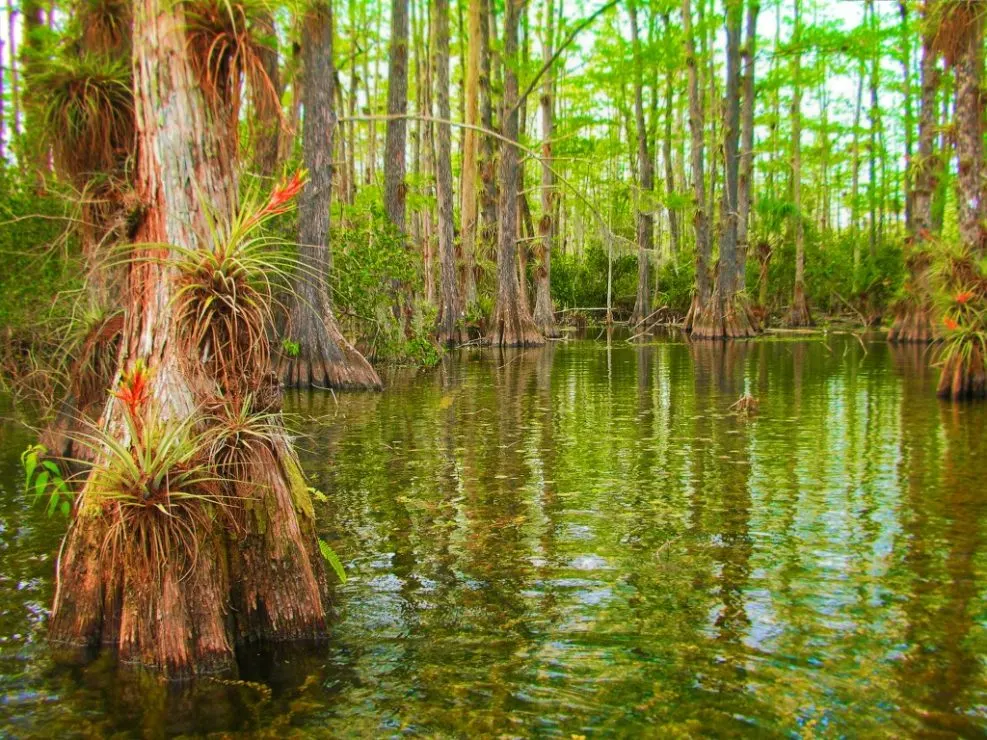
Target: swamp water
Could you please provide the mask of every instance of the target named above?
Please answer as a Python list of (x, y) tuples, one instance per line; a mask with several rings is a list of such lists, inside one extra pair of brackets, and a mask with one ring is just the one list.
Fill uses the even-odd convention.
[[(45, 737), (251, 733), (266, 737), (421, 735), (440, 736), (902, 736), (981, 736), (987, 727), (987, 406), (938, 402), (925, 349), (830, 335), (797, 341), (777, 338), (725, 344), (571, 342), (529, 351), (475, 351), (454, 355), (432, 373), (392, 375), (383, 394), (288, 394), (308, 474), (331, 501), (321, 505), (322, 532), (345, 562), (350, 580), (335, 590), (331, 641), (324, 645), (254, 656), (241, 670), (242, 685), (203, 680), (190, 689), (115, 670), (106, 657), (84, 666), (55, 665), (43, 641), (53, 562), (65, 520), (50, 520), (24, 497), (18, 458), (31, 436), (13, 421), (0, 423), (0, 736)], [(760, 412), (745, 419), (729, 408), (746, 391), (760, 399)]]

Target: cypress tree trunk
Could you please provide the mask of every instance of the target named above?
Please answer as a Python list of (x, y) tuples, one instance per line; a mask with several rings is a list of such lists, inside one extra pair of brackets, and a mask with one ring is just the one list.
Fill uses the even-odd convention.
[(965, 33), (954, 64), (955, 88), (954, 134), (958, 166), (957, 174), (959, 231), (962, 241), (979, 255), (984, 253), (984, 224), (985, 210), (983, 176), (984, 164), (982, 83), (983, 73), (983, 20), (984, 2), (977, 1), (957, 5), (954, 13), (963, 15), (962, 26)]
[(648, 144), (648, 133), (645, 123), (643, 100), (643, 66), (641, 55), (636, 3), (630, 0), (628, 10), (630, 16), (634, 62), (634, 110), (636, 129), (638, 171), (640, 195), (638, 200), (637, 221), (638, 267), (637, 293), (631, 323), (637, 330), (642, 323), (648, 321), (651, 313), (649, 256), (654, 247), (654, 220), (651, 212), (654, 184), (654, 164)]
[[(164, 514), (133, 496), (130, 523), (139, 522), (146, 532), (167, 532), (174, 516), (188, 516), (189, 530), (158, 559), (135, 528), (120, 528), (123, 507), (114, 499), (107, 500), (99, 474), (90, 476), (78, 498), (59, 562), (49, 636), (53, 644), (116, 648), (122, 661), (150, 666), (172, 678), (235, 668), (235, 646), (250, 640), (324, 637), (326, 583), (315, 536), (311, 500), (289, 438), (274, 417), (267, 439), (243, 453), (243, 469), (253, 472), (251, 481), (238, 476), (223, 482), (224, 498), (237, 513), (235, 531), (205, 503), (194, 501)], [(208, 111), (190, 60), (184, 6), (155, 0), (138, 0), (134, 6), (134, 72), (138, 140), (136, 168), (137, 193), (144, 208), (135, 233), (139, 259), (130, 264), (120, 368), (133, 369), (138, 361), (150, 368), (147, 403), (157, 419), (179, 421), (197, 414), (202, 405), (244, 399), (265, 387), (268, 368), (258, 360), (267, 352), (263, 331), (254, 343), (239, 335), (233, 341), (247, 346), (250, 360), (229, 385), (210, 349), (191, 341), (172, 310), (179, 286), (171, 252), (162, 243), (194, 249), (209, 241), (213, 224), (225, 231), (237, 203), (233, 163), (225, 157), (217, 111)], [(104, 430), (128, 448), (133, 442), (124, 424), (125, 404), (110, 399), (103, 417)]]
[[(673, 117), (675, 110), (673, 99), (673, 92), (674, 72), (671, 61), (672, 56), (671, 50), (667, 48), (668, 56), (665, 72), (664, 107), (664, 123), (662, 156), (664, 165), (666, 199), (677, 192), (677, 185), (672, 154), (672, 141)], [(666, 204), (666, 210), (668, 216), (672, 255), (676, 258), (681, 248), (681, 234), (678, 210)], [(667, 38), (671, 38), (671, 31), (670, 12), (666, 11), (663, 15), (664, 32)]]
[(518, 28), (520, 0), (506, 0), (504, 23), (504, 56), (505, 60), (502, 135), (507, 142), (501, 144), (498, 177), (500, 186), (497, 300), (492, 323), (490, 341), (494, 346), (530, 346), (542, 344), (544, 340), (535, 325), (528, 306), (521, 300), (517, 268), (518, 188), (520, 169), (518, 149), (510, 143), (518, 140), (519, 126), (517, 65), (518, 49)]
[(792, 119), (792, 187), (794, 211), (794, 227), (796, 247), (795, 282), (792, 306), (787, 321), (788, 325), (794, 327), (812, 326), (812, 320), (805, 293), (805, 282), (804, 221), (802, 213), (801, 181), (802, 173), (801, 130), (802, 126), (801, 115), (801, 51), (799, 46), (801, 42), (801, 0), (795, 0), (793, 43), (795, 50), (793, 56), (793, 96), (791, 113)]
[(903, 73), (904, 113), (903, 117), (905, 152), (905, 212), (906, 232), (910, 235), (914, 234), (913, 213), (913, 207), (914, 189), (912, 185), (913, 151), (913, 135), (912, 66), (911, 37), (909, 25), (908, 5), (905, 0), (899, 0), (899, 11), (901, 19), (901, 48)]
[(746, 284), (746, 264), (749, 247), (749, 234), (753, 179), (753, 161), (755, 92), (754, 77), (755, 71), (756, 27), (760, 6), (758, 0), (750, 0), (747, 11), (746, 26), (746, 41), (743, 51), (743, 105), (741, 115), (741, 144), (738, 201), (737, 250), (738, 276), (738, 289), (744, 289)]
[(301, 196), (298, 219), (299, 259), (302, 267), (296, 279), (286, 326), (286, 336), (299, 347), (296, 355), (282, 353), (277, 373), (287, 387), (367, 388), (378, 389), (382, 386), (378, 375), (362, 355), (351, 346), (339, 329), (331, 305), (327, 283), (330, 266), (329, 242), (333, 144), (337, 118), (333, 107), (334, 81), (332, 57), (332, 28), (331, 5), (319, 2), (305, 17), (302, 36), (303, 92), (303, 156), (311, 179)]
[(406, 137), (407, 123), (405, 118), (407, 107), (409, 25), (408, 16), (408, 0), (391, 0), (391, 34), (389, 56), (387, 115), (395, 117), (387, 120), (385, 152), (385, 187), (384, 196), (386, 212), (391, 221), (401, 232), (405, 231), (406, 217), (406, 187), (405, 183), (406, 163)]
[[(960, 238), (974, 260), (982, 259), (987, 251), (987, 236), (983, 222), (987, 214), (987, 200), (984, 196), (983, 79), (984, 14), (987, 4), (981, 0), (947, 5), (945, 21), (957, 35), (954, 48), (947, 52), (947, 63), (951, 63), (955, 76), (955, 108), (954, 117), (955, 147), (958, 161), (957, 180), (958, 221)], [(987, 358), (981, 345), (974, 339), (968, 357), (961, 352), (954, 352), (943, 365), (937, 389), (938, 396), (955, 399), (984, 396), (987, 391)]]
[(757, 324), (751, 314), (745, 298), (736, 294), (740, 277), (737, 253), (738, 219), (740, 112), (740, 51), (741, 29), (743, 19), (742, 0), (729, 0), (726, 13), (727, 67), (723, 120), (724, 181), (721, 194), (719, 260), (716, 288), (692, 326), (693, 338), (742, 338), (757, 334)]
[[(440, 122), (435, 128), (437, 141), (436, 154), (436, 182), (438, 206), (438, 231), (441, 298), (440, 302), (438, 339), (441, 343), (448, 344), (458, 343), (461, 339), (460, 322), (462, 313), (459, 295), (455, 256), (451, 150), (451, 126)], [(433, 49), (438, 117), (444, 121), (451, 120), (449, 66), (449, 0), (434, 0), (432, 21), (434, 25), (435, 44)]]
[[(461, 243), (464, 260), (463, 271), (463, 292), (466, 306), (474, 305), (477, 299), (476, 242), (479, 212), (477, 199), (478, 191), (477, 177), (478, 167), (479, 131), (466, 127), (463, 133), (462, 174), (461, 183)], [(482, 32), (482, 10), (483, 0), (468, 0), (467, 35), (465, 68), (465, 113), (464, 120), (467, 126), (479, 126), (481, 55), (485, 37)]]
[(260, 58), (264, 75), (271, 86), (266, 90), (253, 90), (255, 112), (254, 153), (254, 167), (260, 175), (270, 177), (275, 173), (279, 160), (281, 126), (282, 122), (281, 103), (282, 88), (281, 84), (276, 30), (272, 14), (268, 11), (262, 11), (256, 20), (256, 33), (264, 39), (265, 43), (260, 53)]
[[(498, 184), (496, 176), (497, 162), (495, 138), (484, 134), (480, 139), (479, 166), (482, 187), (480, 197), (480, 225), (477, 252), (487, 260), (496, 260), (498, 218), (497, 214), (498, 192)], [(482, 127), (490, 131), (494, 130), (492, 83), (493, 77), (493, 53), (491, 49), (491, 42), (495, 34), (495, 27), (491, 4), (492, 0), (480, 0), (482, 7), (480, 55), (480, 116)]]
[(909, 272), (906, 298), (896, 306), (894, 319), (888, 337), (891, 342), (928, 342), (934, 338), (932, 319), (931, 291), (929, 279), (930, 258), (924, 247), (932, 237), (932, 200), (938, 185), (939, 158), (935, 140), (938, 114), (937, 97), (940, 74), (932, 46), (934, 29), (927, 20), (923, 25), (920, 77), (920, 98), (917, 160), (912, 184), (911, 203), (911, 236), (906, 242), (906, 262)]
[[(24, 103), (24, 136), (22, 141), (21, 164), (36, 176), (36, 180), (39, 190), (43, 188), (46, 174), (49, 169), (49, 153), (42, 134), (44, 123), (44, 110), (40, 101), (31, 99), (27, 96)], [(37, 0), (24, 0), (21, 4), (22, 28), (22, 40), (20, 46), (20, 65), (30, 89), (30, 76), (39, 71), (39, 66), (44, 63), (41, 57), (43, 50), (42, 42), (39, 33), (44, 27), (44, 14), (42, 4)], [(11, 66), (17, 68), (17, 64)]]
[[(550, 66), (544, 73), (540, 103), (542, 146), (541, 189), (541, 217), (538, 227), (539, 235), (536, 267), (534, 272), (536, 296), (533, 318), (538, 329), (547, 337), (558, 337), (558, 331), (555, 323), (554, 310), (551, 294), (551, 260), (556, 231), (555, 215), (558, 197), (556, 192), (552, 158), (554, 129), (553, 94), (554, 74)], [(554, 0), (545, 0), (545, 22), (542, 57), (544, 64), (549, 64), (553, 54), (554, 38)]]
[(685, 53), (688, 76), (689, 100), (689, 125), (691, 141), (690, 151), (694, 202), (693, 224), (695, 235), (695, 291), (690, 309), (685, 322), (685, 330), (691, 331), (699, 314), (708, 303), (712, 293), (709, 267), (711, 259), (711, 244), (709, 230), (709, 218), (706, 206), (704, 165), (704, 140), (705, 118), (702, 91), (701, 72), (696, 56), (690, 0), (682, 0), (683, 33), (685, 41)]
[(861, 251), (860, 244), (860, 190), (859, 186), (861, 165), (860, 146), (860, 123), (862, 115), (864, 85), (865, 81), (863, 62), (861, 62), (858, 80), (854, 118), (851, 152), (852, 161), (851, 190), (851, 208), (850, 208), (853, 269), (853, 292), (857, 294), (860, 272)]

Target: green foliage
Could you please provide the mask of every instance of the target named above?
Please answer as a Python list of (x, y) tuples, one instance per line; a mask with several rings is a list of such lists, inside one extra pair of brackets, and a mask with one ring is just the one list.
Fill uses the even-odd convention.
[(286, 356), (294, 358), (299, 356), (300, 350), (300, 343), (294, 341), (287, 337), (282, 340), (282, 350)]
[(944, 239), (932, 245), (932, 263), (931, 278), (936, 316), (941, 318), (942, 342), (937, 356), (941, 365), (959, 363), (962, 367), (974, 370), (970, 365), (979, 364), (979, 372), (984, 373), (984, 363), (987, 358), (987, 257), (981, 257), (959, 241)]
[(435, 323), (435, 307), (423, 304), (407, 305), (407, 295), (421, 295), (424, 285), (420, 257), (409, 248), (404, 237), (393, 228), (383, 211), (376, 191), (369, 189), (361, 193), (353, 207), (346, 207), (333, 232), (333, 268), (330, 277), (334, 308), (342, 323), (355, 331), (367, 347), (366, 354), (375, 360), (432, 366), (438, 361), (438, 350), (429, 338)]
[(347, 581), (345, 570), (337, 554), (329, 544), (320, 538), (318, 541), (320, 552), (325, 560), (327, 561), (341, 582), (345, 584)]
[[(905, 269), (900, 242), (891, 239), (879, 244), (875, 256), (871, 255), (866, 245), (860, 245), (860, 265), (854, 270), (854, 236), (851, 232), (821, 234), (812, 222), (804, 222), (806, 293), (811, 305), (823, 312), (841, 312), (847, 309), (844, 300), (870, 319), (879, 317), (904, 283)], [(787, 207), (782, 202), (772, 216), (775, 225), (760, 223), (753, 245), (767, 239), (773, 248), (769, 268), (769, 308), (779, 310), (790, 303), (794, 288), (795, 266), (795, 244), (790, 231)], [(747, 284), (752, 294), (756, 294), (758, 275), (756, 247), (748, 257)]]
[(36, 444), (28, 447), (19, 457), (25, 473), (25, 491), (32, 496), (35, 504), (48, 494), (46, 509), (48, 517), (59, 511), (64, 517), (71, 513), (70, 491), (58, 465), (50, 459), (44, 459), (48, 451), (44, 445)]
[[(551, 289), (556, 308), (599, 308), (607, 305), (608, 256), (604, 245), (592, 244), (583, 255), (555, 253), (552, 259)], [(614, 255), (612, 270), (613, 288), (613, 302), (615, 309), (628, 313), (632, 310), (636, 294), (637, 268), (637, 254)]]

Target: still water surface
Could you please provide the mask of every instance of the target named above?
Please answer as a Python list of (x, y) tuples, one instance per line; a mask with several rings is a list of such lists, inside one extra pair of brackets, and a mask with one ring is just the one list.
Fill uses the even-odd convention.
[[(332, 637), (329, 644), (253, 657), (241, 675), (256, 684), (232, 686), (208, 680), (185, 689), (130, 675), (122, 679), (106, 660), (75, 667), (54, 664), (43, 641), (54, 554), (63, 525), (25, 504), (17, 458), (30, 436), (13, 422), (0, 425), (0, 737), (254, 733), (259, 736), (732, 736), (983, 736), (987, 730), (987, 546), (987, 406), (939, 403), (924, 349), (831, 336), (804, 341), (773, 339), (728, 344), (575, 342), (522, 352), (475, 351), (451, 357), (431, 374), (394, 374), (382, 395), (290, 394), (286, 406), (298, 416), (305, 469), (332, 502), (322, 507), (323, 535), (344, 559), (350, 580), (335, 589)], [(759, 414), (743, 419), (729, 409), (744, 391), (760, 398)]]

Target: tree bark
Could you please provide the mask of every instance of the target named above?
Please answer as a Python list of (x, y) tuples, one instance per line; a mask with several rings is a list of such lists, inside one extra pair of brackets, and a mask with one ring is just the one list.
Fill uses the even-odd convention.
[[(451, 127), (444, 122), (436, 125), (436, 184), (437, 188), (441, 301), (440, 299), (438, 337), (441, 344), (458, 344), (462, 339), (460, 323), (462, 316), (455, 257), (452, 171), (451, 154)], [(451, 119), (449, 65), (449, 0), (434, 0), (432, 5), (435, 43), (433, 50), (438, 116), (443, 122)]]
[(903, 73), (903, 94), (904, 113), (903, 118), (905, 153), (905, 214), (906, 232), (911, 236), (914, 232), (913, 215), (914, 202), (913, 204), (914, 190), (912, 186), (913, 168), (913, 135), (912, 66), (911, 35), (909, 26), (908, 3), (904, 0), (899, 0), (899, 11), (901, 19), (901, 49)]
[(500, 188), (498, 249), (498, 276), (497, 297), (490, 340), (494, 346), (531, 346), (543, 344), (544, 340), (537, 328), (526, 303), (522, 302), (518, 283), (517, 262), (518, 190), (520, 164), (518, 150), (511, 142), (517, 142), (519, 133), (518, 86), (516, 67), (518, 59), (518, 25), (521, 0), (506, 0), (504, 17), (504, 76), (503, 117), (501, 133), (505, 142), (501, 143), (498, 176)]
[(483, 14), (482, 10), (483, 0), (468, 0), (467, 35), (465, 68), (465, 113), (464, 120), (467, 125), (463, 133), (462, 175), (461, 180), (461, 243), (464, 260), (463, 271), (463, 291), (466, 305), (471, 306), (477, 302), (476, 242), (479, 213), (477, 195), (479, 133), (469, 126), (479, 126), (481, 58), (485, 37), (482, 31)]
[[(676, 258), (681, 248), (681, 233), (678, 208), (672, 207), (669, 201), (677, 194), (677, 183), (672, 153), (673, 116), (675, 112), (675, 106), (673, 102), (674, 70), (671, 60), (672, 56), (671, 49), (668, 50), (665, 72), (664, 107), (664, 124), (662, 150), (665, 178), (666, 208), (669, 223), (671, 254)], [(663, 13), (663, 25), (666, 38), (671, 38), (671, 27), (670, 12)]]
[(256, 33), (263, 37), (265, 43), (260, 52), (260, 60), (263, 70), (263, 74), (270, 86), (270, 90), (253, 90), (255, 113), (254, 150), (254, 167), (259, 174), (265, 177), (271, 177), (275, 172), (279, 162), (280, 138), (282, 123), (281, 100), (282, 88), (280, 76), (279, 59), (276, 30), (273, 15), (268, 11), (263, 11), (258, 16), (256, 23)]
[(691, 331), (694, 323), (703, 307), (709, 302), (712, 291), (710, 274), (711, 248), (708, 215), (706, 208), (704, 162), (704, 138), (705, 120), (701, 73), (696, 54), (690, 0), (682, 0), (683, 32), (689, 91), (689, 125), (691, 141), (690, 155), (693, 184), (694, 211), (693, 224), (695, 235), (695, 276), (696, 284), (691, 307), (684, 322), (686, 330)]
[[(298, 461), (286, 433), (276, 424), (267, 440), (246, 454), (247, 468), (256, 472), (254, 479), (222, 481), (230, 506), (242, 508), (237, 535), (207, 510), (200, 512), (200, 526), (190, 530), (192, 554), (173, 550), (147, 568), (125, 555), (141, 545), (136, 532), (125, 528), (116, 538), (123, 550), (108, 549), (104, 546), (122, 508), (102, 493), (98, 475), (90, 477), (77, 499), (60, 558), (49, 636), (53, 644), (115, 648), (122, 662), (146, 665), (174, 678), (235, 668), (235, 647), (249, 640), (318, 638), (326, 636), (326, 582), (316, 540), (311, 502)], [(187, 419), (206, 403), (245, 397), (265, 381), (268, 369), (258, 363), (231, 388), (209, 369), (215, 365), (207, 356), (185, 358), (189, 343), (172, 310), (179, 286), (166, 243), (194, 249), (208, 243), (214, 226), (224, 231), (237, 205), (233, 163), (223, 157), (222, 130), (208, 111), (190, 60), (183, 6), (156, 0), (138, 0), (134, 6), (134, 72), (138, 142), (136, 166), (137, 194), (144, 208), (135, 234), (139, 258), (130, 263), (120, 369), (133, 368), (138, 360), (151, 369), (148, 402), (161, 421)], [(132, 442), (123, 424), (124, 405), (112, 398), (103, 416), (104, 429), (128, 447)], [(146, 527), (165, 527), (168, 516), (146, 505), (137, 513)]]
[[(22, 166), (26, 166), (35, 177), (39, 191), (44, 188), (44, 181), (49, 168), (49, 153), (42, 134), (44, 123), (44, 110), (39, 101), (31, 101), (29, 96), (25, 98), (24, 113), (24, 136), (22, 142)], [(39, 0), (24, 0), (21, 4), (22, 28), (22, 40), (20, 46), (20, 66), (30, 86), (30, 76), (38, 70), (39, 65), (44, 63), (41, 57), (43, 50), (40, 31), (45, 25), (43, 8)]]
[(298, 218), (299, 260), (301, 267), (296, 278), (285, 329), (286, 336), (299, 347), (296, 354), (282, 353), (277, 372), (285, 387), (362, 388), (379, 389), (382, 381), (366, 360), (342, 335), (332, 310), (327, 283), (330, 267), (330, 210), (333, 168), (333, 140), (337, 119), (334, 107), (334, 74), (331, 5), (319, 2), (306, 17), (302, 26), (303, 104), (303, 158), (311, 179), (301, 195)]
[[(987, 200), (984, 196), (983, 83), (984, 12), (987, 6), (982, 0), (967, 3), (958, 3), (949, 8), (949, 25), (959, 33), (952, 65), (955, 77), (955, 95), (954, 130), (956, 155), (958, 160), (957, 179), (958, 222), (961, 241), (973, 260), (982, 260), (987, 250), (987, 236), (983, 222), (987, 214)], [(953, 352), (943, 364), (937, 389), (939, 397), (958, 399), (984, 396), (987, 392), (987, 360), (981, 341), (967, 338), (969, 353)], [(982, 300), (982, 290), (975, 300)]]
[(630, 323), (635, 329), (635, 334), (649, 327), (641, 325), (648, 321), (651, 313), (649, 257), (654, 248), (654, 221), (652, 213), (654, 182), (654, 162), (649, 148), (643, 101), (643, 67), (639, 34), (636, 1), (629, 0), (628, 11), (630, 16), (634, 67), (634, 111), (636, 132), (639, 191), (637, 215), (638, 274), (636, 299)]
[(891, 342), (929, 342), (934, 338), (931, 287), (929, 283), (930, 258), (924, 248), (932, 237), (932, 199), (938, 186), (939, 156), (936, 147), (936, 133), (938, 113), (937, 98), (940, 74), (933, 46), (934, 28), (926, 21), (922, 35), (922, 54), (920, 70), (920, 98), (917, 160), (911, 186), (911, 232), (906, 244), (905, 259), (909, 272), (905, 298), (895, 307), (895, 314), (888, 338)]
[(743, 15), (742, 0), (729, 0), (726, 9), (726, 80), (723, 111), (723, 128), (724, 178), (721, 195), (720, 222), (719, 262), (715, 291), (692, 326), (692, 337), (699, 339), (742, 338), (755, 335), (758, 331), (757, 324), (750, 311), (745, 296), (737, 294), (740, 274), (737, 253), (738, 223), (740, 112), (740, 52)]
[(750, 0), (747, 11), (746, 26), (746, 41), (743, 51), (743, 105), (741, 113), (741, 143), (738, 203), (737, 244), (738, 288), (743, 289), (746, 285), (746, 264), (749, 247), (749, 234), (753, 179), (754, 112), (755, 108), (755, 62), (757, 27), (757, 20), (760, 8), (759, 0)]
[(965, 38), (953, 68), (955, 76), (955, 145), (958, 162), (957, 176), (959, 233), (963, 243), (979, 256), (984, 253), (985, 241), (984, 225), (985, 209), (983, 176), (984, 164), (982, 84), (983, 72), (983, 20), (984, 2), (974, 2), (967, 10), (960, 5), (953, 13), (964, 13)]
[[(479, 165), (482, 189), (480, 195), (480, 225), (477, 243), (477, 252), (486, 261), (496, 260), (498, 220), (497, 207), (499, 194), (496, 175), (497, 167), (497, 150), (494, 137), (483, 135), (480, 140)], [(479, 0), (482, 4), (482, 18), (481, 22), (482, 38), (480, 45), (480, 117), (483, 128), (492, 131), (494, 126), (492, 83), (493, 77), (493, 53), (491, 49), (491, 43), (495, 33), (491, 0)]]
[(540, 104), (542, 147), (541, 180), (541, 218), (538, 225), (539, 236), (536, 267), (534, 272), (536, 297), (533, 318), (538, 329), (547, 337), (558, 337), (551, 291), (551, 260), (556, 231), (555, 215), (558, 196), (556, 189), (552, 158), (554, 129), (553, 90), (555, 77), (553, 70), (552, 58), (554, 53), (554, 0), (545, 0), (545, 13), (543, 35), (542, 59), (547, 68), (543, 76)]
[(802, 167), (801, 134), (802, 125), (801, 114), (801, 0), (795, 0), (794, 11), (793, 52), (793, 95), (791, 112), (792, 124), (792, 185), (794, 216), (794, 228), (796, 246), (795, 267), (795, 280), (792, 306), (786, 323), (793, 327), (803, 327), (813, 325), (805, 293), (805, 270), (804, 225), (801, 189)]
[(406, 225), (406, 186), (405, 182), (406, 164), (406, 123), (408, 84), (408, 47), (409, 41), (408, 0), (391, 0), (391, 33), (389, 59), (387, 114), (394, 117), (387, 120), (385, 152), (385, 211), (396, 228), (403, 233)]

